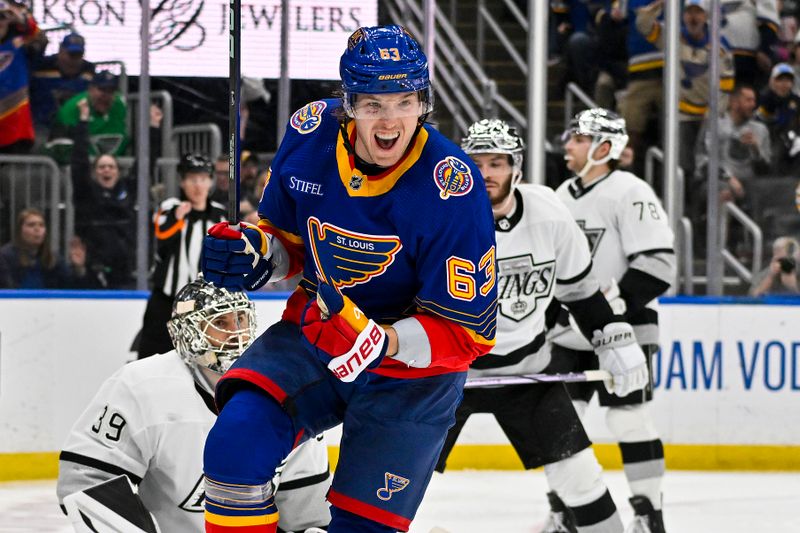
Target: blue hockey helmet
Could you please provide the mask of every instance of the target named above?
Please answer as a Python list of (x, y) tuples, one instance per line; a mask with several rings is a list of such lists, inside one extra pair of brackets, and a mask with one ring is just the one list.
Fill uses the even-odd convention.
[(427, 58), (420, 45), (402, 26), (396, 25), (379, 26), (358, 28), (348, 39), (347, 48), (340, 59), (340, 73), (344, 95), (344, 106), (349, 115), (354, 117), (351, 106), (355, 94), (374, 94), (418, 92), (422, 103), (421, 113), (429, 113), (433, 107), (433, 102)]

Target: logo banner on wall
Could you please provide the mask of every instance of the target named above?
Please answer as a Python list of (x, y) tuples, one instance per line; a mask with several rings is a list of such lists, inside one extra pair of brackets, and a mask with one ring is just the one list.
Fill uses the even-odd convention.
[[(229, 3), (223, 0), (168, 0), (151, 3), (150, 48), (150, 73), (155, 76), (228, 77), (228, 17)], [(377, 25), (377, 0), (316, 0), (312, 2), (294, 0), (289, 6), (289, 76), (295, 79), (338, 79), (339, 58), (345, 48), (348, 36), (358, 27)], [(38, 24), (45, 28), (69, 24), (86, 39), (86, 59), (93, 62), (122, 60), (129, 74), (138, 76), (140, 65), (140, 3), (135, 0), (33, 0), (33, 14)], [(279, 78), (280, 71), (281, 0), (242, 1), (242, 72), (245, 76), (263, 78)], [(51, 33), (46, 53), (55, 53), (67, 30)]]

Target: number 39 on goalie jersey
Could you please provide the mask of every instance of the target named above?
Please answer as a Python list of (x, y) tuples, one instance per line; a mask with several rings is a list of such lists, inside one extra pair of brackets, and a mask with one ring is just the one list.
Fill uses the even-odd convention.
[(175, 351), (157, 355), (124, 366), (105, 382), (72, 428), (61, 453), (57, 491), (60, 501), (64, 496), (124, 473), (138, 486), (140, 496), (147, 509), (154, 515), (162, 531), (203, 531), (202, 444), (216, 417), (197, 392), (190, 372)]

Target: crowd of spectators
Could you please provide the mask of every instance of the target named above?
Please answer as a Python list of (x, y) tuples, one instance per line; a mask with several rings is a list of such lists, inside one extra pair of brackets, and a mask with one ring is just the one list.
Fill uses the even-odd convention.
[[(685, 176), (686, 213), (696, 225), (702, 251), (707, 191), (711, 128), (719, 133), (718, 154), (721, 184), (720, 202), (733, 202), (758, 221), (760, 213), (752, 212), (752, 194), (770, 190), (762, 185), (799, 174), (800, 163), (800, 1), (747, 1), (721, 0), (719, 86), (712, 88), (709, 83), (712, 43), (709, 25), (711, 2), (707, 0), (682, 0), (679, 42), (679, 164)], [(631, 168), (642, 176), (647, 147), (662, 146), (664, 39), (664, 0), (595, 1), (589, 0), (551, 0), (551, 56), (565, 66), (561, 88), (569, 81), (576, 83), (600, 105), (617, 110), (626, 120), (634, 161)], [(720, 117), (709, 117), (711, 89), (718, 91)], [(735, 232), (729, 232), (729, 240), (743, 237)], [(789, 205), (790, 197), (779, 203)]]
[[(86, 61), (87, 41), (74, 31), (60, 38), (57, 54), (44, 55), (46, 41), (32, 17), (21, 4), (0, 0), (0, 50), (10, 58), (9, 65), (0, 71), (0, 112), (0, 132), (0, 154), (44, 153), (71, 169), (76, 240), (84, 251), (83, 266), (92, 285), (107, 288), (134, 288), (135, 232), (126, 231), (136, 220), (136, 185), (120, 167), (118, 157), (133, 153), (128, 113), (117, 76)], [(797, 175), (800, 159), (800, 1), (721, 1), (720, 84), (720, 117), (709, 117), (711, 43), (708, 23), (710, 0), (682, 0), (679, 47), (680, 65), (679, 113), (680, 165), (684, 170), (687, 203), (685, 212), (699, 225), (704, 220), (711, 127), (717, 132), (722, 186), (720, 201), (734, 202), (747, 211), (751, 209), (750, 195), (754, 184), (776, 177)], [(618, 110), (626, 120), (631, 142), (625, 151), (625, 167), (642, 176), (647, 147), (661, 144), (660, 133), (663, 114), (664, 0), (551, 0), (551, 56), (565, 65), (563, 82), (574, 81), (602, 106)], [(244, 150), (241, 162), (241, 219), (254, 220), (263, 182), (267, 179), (267, 162)], [(209, 201), (226, 205), (229, 184), (227, 156), (221, 156), (211, 164)], [(161, 111), (151, 107), (151, 162), (159, 156)], [(260, 83), (245, 83), (246, 100), (269, 100), (269, 94)], [(178, 199), (166, 199), (162, 192), (157, 201), (188, 202), (183, 184)], [(157, 244), (155, 224), (151, 235)]]

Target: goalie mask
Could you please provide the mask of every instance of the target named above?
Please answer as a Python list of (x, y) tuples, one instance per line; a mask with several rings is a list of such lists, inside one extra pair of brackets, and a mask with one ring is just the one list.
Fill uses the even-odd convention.
[[(594, 108), (579, 112), (572, 120), (562, 136), (562, 141), (566, 142), (573, 135), (587, 136), (591, 138), (592, 142), (587, 155), (587, 162), (577, 175), (582, 178), (592, 166), (603, 164), (611, 160), (617, 160), (628, 143), (629, 137), (626, 131), (625, 120), (617, 114), (602, 108)], [(599, 160), (594, 159), (594, 154), (599, 146), (607, 142), (611, 145), (608, 154)]]
[[(167, 326), (177, 352), (190, 369), (196, 382), (213, 395), (216, 380), (211, 379), (214, 375), (222, 376), (255, 338), (255, 318), (254, 305), (243, 292), (233, 292), (226, 289), (217, 287), (200, 276), (182, 288), (177, 294), (173, 305), (172, 318), (168, 321)], [(209, 375), (201, 369), (206, 369), (213, 374)]]
[(511, 158), (512, 175), (509, 194), (501, 206), (492, 209), (503, 210), (512, 199), (515, 188), (522, 178), (523, 153), (525, 146), (523, 139), (519, 136), (515, 128), (500, 119), (485, 119), (474, 123), (469, 127), (467, 136), (461, 140), (461, 148), (467, 155), (486, 154), (506, 154)]
[(364, 27), (358, 28), (348, 39), (348, 45), (340, 60), (340, 74), (342, 82), (344, 110), (350, 118), (373, 118), (370, 113), (375, 114), (374, 105), (362, 110), (356, 104), (356, 94), (381, 94), (414, 92), (419, 95), (418, 105), (392, 109), (384, 109), (380, 111), (390, 116), (424, 116), (433, 110), (433, 95), (430, 82), (427, 57), (418, 43), (401, 25), (386, 25), (386, 26)]

